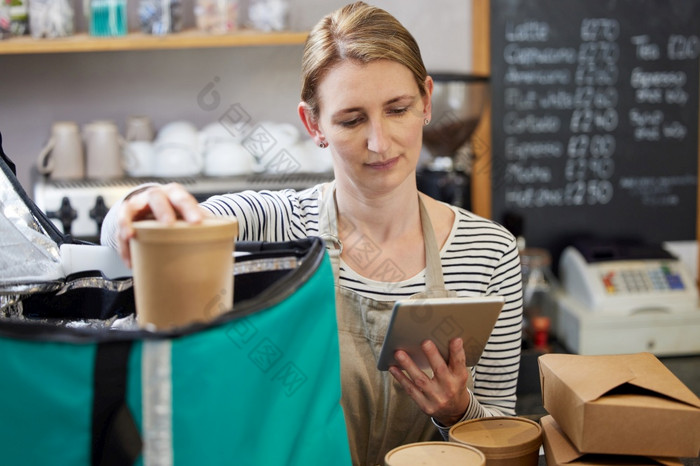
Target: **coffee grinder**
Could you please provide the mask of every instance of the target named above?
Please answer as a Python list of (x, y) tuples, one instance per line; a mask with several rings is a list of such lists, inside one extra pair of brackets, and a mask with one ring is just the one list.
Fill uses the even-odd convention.
[(423, 130), (423, 149), (417, 170), (418, 190), (434, 198), (465, 209), (471, 209), (471, 188), (470, 177), (474, 152), (471, 137), (478, 124), (489, 93), (489, 77), (463, 74), (437, 73), (431, 75), (434, 81), (434, 88), (432, 96), (432, 120)]

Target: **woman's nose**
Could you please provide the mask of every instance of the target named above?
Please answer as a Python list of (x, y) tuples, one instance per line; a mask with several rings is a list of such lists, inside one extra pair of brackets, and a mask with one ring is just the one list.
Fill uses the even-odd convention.
[(376, 153), (382, 154), (388, 151), (390, 144), (390, 139), (387, 128), (386, 122), (385, 122), (380, 118), (370, 122), (367, 138), (368, 138), (367, 145), (368, 149)]

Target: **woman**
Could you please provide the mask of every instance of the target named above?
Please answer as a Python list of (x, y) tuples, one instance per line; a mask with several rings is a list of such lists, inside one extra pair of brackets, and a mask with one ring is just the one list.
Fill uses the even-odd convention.
[[(200, 204), (179, 185), (152, 186), (130, 195), (107, 219), (102, 240), (119, 247), (124, 260), (129, 261), (128, 241), (133, 235), (132, 221), (150, 216), (169, 223), (178, 216), (195, 223), (207, 215), (231, 215), (239, 218), (239, 240), (280, 241), (319, 235), (326, 239), (336, 274), (336, 299), (341, 352), (342, 400), (354, 464), (381, 464), (385, 453), (398, 445), (434, 438), (438, 431), (445, 436), (449, 427), (460, 420), (497, 415), (513, 415), (520, 351), (522, 310), (519, 260), (515, 240), (502, 226), (418, 193), (416, 185), (416, 170), (422, 142), (422, 127), (430, 122), (433, 81), (427, 74), (415, 40), (396, 19), (384, 11), (358, 1), (323, 18), (312, 31), (306, 43), (302, 67), (302, 101), (297, 109), (305, 128), (320, 147), (328, 149), (334, 165), (335, 181), (298, 192), (292, 190), (252, 192), (215, 196)], [(415, 297), (456, 295), (467, 296), (501, 294), (507, 300), (479, 365), (467, 369), (461, 339), (451, 340), (448, 361), (444, 360), (431, 340), (422, 345), (432, 367), (432, 374), (421, 371), (403, 350), (395, 354), (399, 367), (392, 367), (389, 373), (376, 370), (376, 359), (394, 300)]]

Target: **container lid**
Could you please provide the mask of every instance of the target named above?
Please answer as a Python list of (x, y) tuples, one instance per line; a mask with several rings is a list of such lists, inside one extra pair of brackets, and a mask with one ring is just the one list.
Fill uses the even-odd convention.
[(385, 466), (446, 466), (457, 465), (461, 466), (484, 465), (486, 460), (484, 454), (478, 450), (469, 446), (456, 443), (442, 442), (434, 441), (436, 442), (420, 442), (403, 445), (392, 450), (385, 455)]
[(475, 447), (482, 451), (488, 459), (512, 457), (526, 454), (540, 448), (542, 440), (542, 430), (539, 424), (529, 419), (518, 417), (491, 417), (464, 421), (453, 426), (449, 432), (450, 440)]
[(178, 220), (171, 224), (168, 224), (154, 220), (147, 220), (137, 221), (132, 224), (135, 231), (135, 239), (139, 241), (150, 242), (168, 243), (177, 242), (194, 242), (228, 240), (235, 239), (238, 231), (238, 222), (234, 217), (218, 218), (205, 218), (199, 223), (190, 223), (182, 220)]

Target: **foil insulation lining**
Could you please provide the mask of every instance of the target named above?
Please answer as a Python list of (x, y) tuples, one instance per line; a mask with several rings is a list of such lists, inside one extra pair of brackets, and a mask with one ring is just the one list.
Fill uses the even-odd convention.
[(284, 257), (266, 258), (241, 261), (236, 261), (234, 264), (234, 275), (262, 272), (286, 270), (293, 270), (300, 266), (302, 261), (296, 257), (290, 256), (292, 257)]
[(8, 179), (3, 176), (0, 180), (0, 236), (0, 294), (12, 294), (32, 292), (36, 289), (53, 289), (57, 286), (56, 281), (65, 277), (61, 263), (59, 246), (51, 239), (43, 228), (34, 217), (31, 212)]

